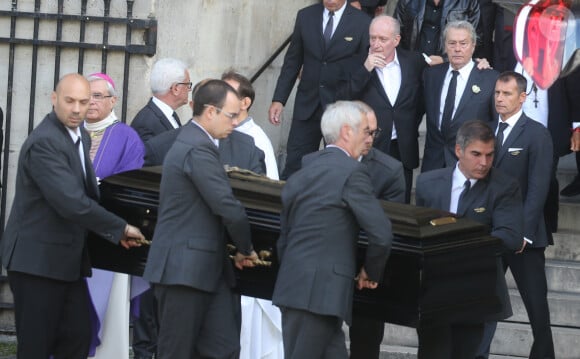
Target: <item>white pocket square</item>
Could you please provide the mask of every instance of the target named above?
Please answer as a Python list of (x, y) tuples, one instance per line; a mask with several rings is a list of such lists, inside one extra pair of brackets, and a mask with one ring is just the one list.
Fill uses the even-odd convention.
[(522, 151), (524, 149), (522, 148), (508, 148), (508, 152)]

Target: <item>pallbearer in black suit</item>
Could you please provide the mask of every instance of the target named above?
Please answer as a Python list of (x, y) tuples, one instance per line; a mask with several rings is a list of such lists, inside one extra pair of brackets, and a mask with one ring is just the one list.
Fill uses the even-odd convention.
[(91, 96), (89, 82), (79, 74), (68, 74), (61, 79), (51, 97), (53, 110), (32, 132), (22, 146), (19, 158), (14, 202), (0, 246), (3, 266), (7, 269), (9, 282), (14, 298), (16, 331), (18, 343), (17, 356), (22, 359), (49, 358), (85, 359), (88, 355), (91, 336), (89, 318), (89, 298), (85, 277), (91, 276), (91, 266), (88, 255), (87, 238), (88, 231), (92, 231), (108, 241), (121, 244), (125, 248), (141, 245), (133, 239), (144, 240), (138, 228), (129, 225), (122, 219), (107, 211), (98, 204), (99, 196), (96, 177), (89, 158), (90, 140), (88, 133), (80, 126), (88, 110)]
[[(382, 277), (392, 241), (391, 225), (372, 191), (372, 185), (364, 165), (356, 160), (372, 138), (367, 119), (356, 104), (349, 102), (339, 102), (329, 106), (322, 117), (321, 126), (325, 141), (329, 144), (326, 149), (315, 154), (303, 163), (303, 168), (290, 177), (282, 191), (281, 197), (283, 206), (278, 251), (280, 266), (273, 296), (273, 303), (281, 308), (285, 359), (306, 359), (313, 358), (344, 359), (348, 357), (342, 327), (343, 321), (350, 323), (354, 287), (356, 282), (358, 288), (376, 288)], [(356, 268), (356, 245), (360, 226), (367, 234), (370, 239), (363, 268)]]
[[(530, 353), (530, 358), (554, 358), (554, 349), (550, 324), (550, 316), (547, 297), (547, 282), (545, 272), (545, 249), (549, 244), (543, 211), (549, 188), (553, 156), (553, 146), (549, 132), (543, 125), (527, 117), (521, 108), (526, 98), (527, 80), (519, 73), (508, 71), (501, 74), (495, 86), (495, 106), (499, 116), (497, 136), (496, 156), (494, 160), (494, 166), (518, 181), (522, 192), (524, 215), (524, 229), (520, 251), (504, 254), (504, 265), (510, 268), (527, 311), (532, 329), (534, 340)], [(489, 343), (493, 335), (494, 327), (486, 328)]]
[(298, 12), (290, 46), (287, 51), (269, 111), (269, 119), (272, 124), (280, 124), (283, 107), (288, 99), (300, 72), (301, 76), (296, 96), (292, 123), (287, 145), (287, 159), (281, 178), (285, 179), (300, 168), (303, 155), (317, 151), (322, 137), (320, 129), (320, 119), (326, 105), (336, 101), (337, 86), (343, 78), (344, 66), (356, 55), (361, 55), (367, 53), (369, 16), (347, 4), (346, 0), (323, 0), (321, 4), (317, 4), (304, 8)]
[[(517, 181), (492, 167), (495, 143), (493, 131), (486, 123), (479, 121), (468, 121), (461, 126), (457, 134), (456, 154), (459, 160), (456, 166), (426, 172), (418, 176), (416, 190), (416, 205), (445, 210), (487, 225), (491, 230), (491, 235), (502, 240), (504, 252), (513, 252), (521, 248), (523, 220), (522, 202)], [(460, 322), (449, 322), (445, 323), (425, 323), (424, 327), (418, 328), (419, 344), (418, 359), (459, 359), (474, 358), (483, 334), (483, 323)], [(496, 294), (502, 304), (502, 311), (490, 317), (496, 320), (508, 318), (512, 313), (506, 284), (502, 269), (501, 260), (498, 256)]]
[(158, 301), (159, 325), (158, 358), (237, 358), (239, 354), (239, 298), (231, 291), (235, 281), (232, 265), (226, 251), (227, 233), (238, 250), (235, 259), (236, 267), (252, 266), (252, 260), (258, 258), (252, 248), (249, 223), (243, 206), (233, 195), (227, 176), (219, 159), (217, 141), (231, 133), (238, 121), (240, 105), (236, 91), (223, 81), (211, 80), (199, 88), (194, 100), (194, 121), (184, 126), (165, 158), (160, 189), (159, 214), (153, 241), (143, 277), (154, 284), (155, 295)]
[(472, 59), (474, 53), (476, 41), (476, 35), (473, 25), (466, 21), (449, 22), (444, 31), (445, 50), (449, 59), (449, 64), (445, 63), (426, 69), (423, 74), (427, 128), (425, 148), (421, 172), (444, 167), (454, 167), (457, 160), (455, 152), (455, 137), (460, 125), (469, 120), (479, 120), (491, 123), (496, 119), (493, 104), (493, 92), (498, 73), (494, 70), (489, 69), (481, 70), (474, 63)]

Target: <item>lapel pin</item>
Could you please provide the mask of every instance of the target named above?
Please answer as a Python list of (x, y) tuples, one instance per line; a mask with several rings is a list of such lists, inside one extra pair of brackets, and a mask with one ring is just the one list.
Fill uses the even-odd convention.
[(478, 213), (482, 213), (486, 211), (487, 210), (483, 207), (477, 207), (479, 208), (475, 208), (474, 211), (474, 212)]
[(344, 37), (344, 40), (349, 42), (353, 40), (353, 37)]

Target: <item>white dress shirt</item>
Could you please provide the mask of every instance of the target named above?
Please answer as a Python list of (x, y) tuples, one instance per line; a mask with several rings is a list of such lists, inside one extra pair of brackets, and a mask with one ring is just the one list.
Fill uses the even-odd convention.
[(159, 108), (168, 120), (170, 122), (174, 129), (176, 129), (180, 127), (173, 116), (174, 110), (168, 105), (162, 101), (155, 97), (152, 97), (152, 100), (155, 105)]
[[(503, 141), (501, 145), (503, 145), (511, 132), (516, 123), (523, 113), (522, 109), (519, 110), (519, 111), (510, 117), (505, 121), (503, 121), (509, 125), (504, 129), (503, 134)], [(503, 122), (502, 121), (500, 117), (498, 124), (496, 128), (496, 136), (497, 138), (499, 127), (499, 123)]]
[(81, 140), (81, 142), (78, 146), (78, 150), (83, 170), (83, 174), (86, 178), (86, 170), (85, 163), (84, 150), (82, 142), (82, 138), (80, 130), (77, 126), (74, 130), (68, 127), (66, 127), (71, 138), (76, 145), (77, 140)]
[[(333, 24), (332, 35), (334, 35), (334, 33), (338, 25), (346, 7), (348, 4), (348, 2), (345, 2), (342, 7), (338, 10), (334, 12), (333, 20)], [(323, 34), (329, 18), (329, 10), (325, 8), (323, 12), (322, 31)]]
[(278, 168), (275, 154), (270, 140), (267, 135), (260, 126), (256, 124), (252, 117), (248, 117), (237, 126), (235, 130), (253, 137), (256, 147), (263, 151), (265, 155), (266, 173), (267, 177), (275, 180), (279, 180)]
[[(396, 50), (395, 52), (394, 59), (383, 68), (376, 68), (375, 70), (382, 84), (384, 90), (392, 106), (394, 106), (400, 90), (401, 82), (401, 69)], [(396, 139), (397, 135), (395, 125), (393, 122), (392, 134), (391, 139)]]
[[(459, 74), (457, 77), (456, 93), (453, 111), (451, 118), (453, 119), (457, 108), (463, 95), (468, 80), (471, 72), (475, 64), (472, 60), (462, 68), (458, 70)], [(453, 68), (450, 65), (445, 77), (442, 89), (440, 102), (439, 121), (439, 129), (441, 126), (441, 122), (448, 90), (452, 75)]]

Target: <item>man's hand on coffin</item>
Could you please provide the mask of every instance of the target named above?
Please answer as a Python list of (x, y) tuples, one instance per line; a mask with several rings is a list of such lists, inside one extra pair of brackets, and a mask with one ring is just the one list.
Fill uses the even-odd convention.
[(356, 279), (357, 279), (357, 289), (361, 290), (362, 289), (364, 288), (373, 289), (377, 288), (378, 284), (379, 283), (370, 280), (364, 268), (361, 268), (361, 269)]
[(132, 247), (140, 247), (146, 240), (144, 236), (138, 228), (131, 225), (127, 224), (125, 228), (124, 234), (120, 241), (120, 245), (126, 249), (130, 249)]
[(241, 270), (245, 267), (253, 267), (255, 266), (255, 262), (258, 260), (258, 256), (255, 251), (252, 251), (250, 255), (245, 255), (239, 252), (236, 252), (234, 259), (234, 263), (237, 268)]

